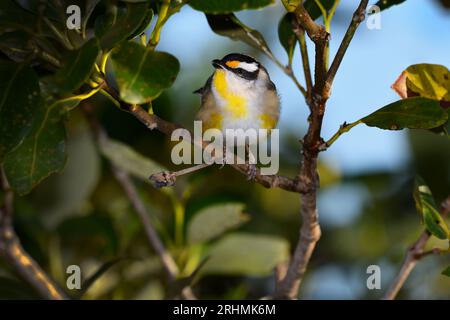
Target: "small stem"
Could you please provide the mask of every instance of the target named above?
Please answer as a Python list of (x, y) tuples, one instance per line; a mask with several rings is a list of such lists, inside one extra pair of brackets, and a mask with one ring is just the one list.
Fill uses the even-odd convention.
[(328, 148), (343, 134), (347, 132), (357, 125), (363, 122), (360, 120), (359, 120), (352, 123), (348, 124), (345, 122), (341, 125), (339, 129), (324, 145), (321, 150), (322, 151)]
[(170, 0), (164, 0), (161, 6), (160, 10), (158, 14), (158, 18), (155, 26), (154, 29), (151, 34), (149, 43), (146, 45), (148, 46), (152, 49), (154, 49), (159, 42), (162, 29), (165, 23), (170, 16), (169, 12), (170, 4)]
[(297, 24), (294, 28), (294, 32), (296, 35), (299, 42), (300, 50), (301, 51), (302, 63), (304, 74), (306, 84), (307, 96), (310, 96), (313, 87), (310, 66), (309, 57), (307, 49), (307, 45), (306, 41), (305, 32), (303, 28)]
[(103, 75), (106, 75), (106, 67), (107, 61), (109, 57), (110, 52), (109, 51), (104, 53), (103, 54), (101, 57), (100, 66), (100, 70)]

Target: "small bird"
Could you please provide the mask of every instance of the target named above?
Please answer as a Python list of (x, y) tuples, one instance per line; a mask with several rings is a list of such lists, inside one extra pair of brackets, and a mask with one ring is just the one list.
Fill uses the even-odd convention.
[(214, 128), (221, 130), (225, 134), (226, 129), (274, 129), (278, 122), (280, 111), (280, 103), (276, 88), (264, 66), (253, 58), (244, 54), (232, 53), (225, 56), (220, 60), (216, 59), (212, 61), (215, 71), (208, 79), (205, 85), (193, 93), (201, 94), (201, 106), (195, 119), (203, 121), (203, 130)]

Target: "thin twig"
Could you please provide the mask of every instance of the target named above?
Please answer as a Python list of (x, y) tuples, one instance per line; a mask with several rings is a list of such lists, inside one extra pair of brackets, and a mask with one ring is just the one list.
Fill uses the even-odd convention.
[(328, 71), (327, 76), (327, 83), (330, 87), (338, 70), (345, 54), (350, 44), (358, 27), (365, 17), (366, 8), (368, 4), (368, 0), (362, 0), (353, 15), (352, 20), (346, 32), (338, 50), (334, 59)]
[[(383, 299), (390, 300), (395, 299), (401, 289), (409, 276), (419, 261), (421, 259), (431, 254), (440, 253), (441, 250), (432, 249), (432, 250), (424, 252), (424, 248), (428, 241), (430, 237), (430, 233), (427, 231), (423, 231), (418, 239), (408, 250), (405, 257), (400, 270), (396, 277), (394, 279), (391, 285), (385, 294)], [(450, 213), (450, 196), (441, 204), (441, 215), (444, 216)]]
[(212, 164), (206, 163), (197, 165), (184, 169), (176, 171), (164, 171), (153, 174), (148, 178), (152, 181), (155, 187), (158, 188), (172, 186), (175, 184), (177, 177), (197, 171), (212, 165)]
[(39, 265), (24, 249), (20, 243), (20, 241), (13, 228), (13, 204), (14, 196), (2, 168), (0, 173), (1, 187), (4, 193), (4, 203), (0, 211), (0, 255), (4, 257), (11, 265), (17, 273), (37, 291), (44, 299), (57, 300), (67, 299), (66, 294), (56, 285)]
[(300, 50), (301, 51), (302, 63), (305, 79), (306, 84), (307, 96), (308, 97), (310, 96), (312, 89), (312, 79), (309, 60), (309, 57), (307, 49), (307, 45), (305, 37), (305, 32), (303, 28), (296, 22), (295, 21), (293, 28), (293, 30), (299, 42)]

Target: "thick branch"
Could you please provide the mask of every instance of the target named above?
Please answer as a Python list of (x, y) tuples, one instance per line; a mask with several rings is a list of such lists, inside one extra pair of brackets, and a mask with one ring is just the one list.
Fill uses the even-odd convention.
[(11, 265), (18, 274), (26, 281), (45, 299), (58, 300), (62, 300), (67, 298), (65, 293), (60, 289), (57, 286), (30, 255), (23, 248), (13, 228), (12, 218), (13, 212), (13, 193), (2, 170), (0, 171), (1, 188), (4, 192), (4, 203), (2, 208), (0, 208), (0, 255), (4, 257)]
[[(315, 82), (308, 102), (311, 111), (308, 130), (303, 140), (303, 159), (301, 168), (298, 178), (299, 188), (305, 191), (301, 196), (301, 207), (302, 225), (298, 242), (285, 277), (280, 282), (275, 293), (275, 298), (282, 299), (295, 299), (312, 254), (321, 235), (317, 209), (317, 191), (319, 187), (319, 180), (317, 168), (318, 155), (324, 143), (321, 137), (321, 130), (326, 104), (331, 91), (331, 81), (328, 81), (326, 48), (329, 41), (329, 35), (324, 27), (314, 22), (301, 2), (295, 10), (297, 22), (306, 32), (315, 45), (315, 73), (314, 78)], [(354, 19), (344, 39), (345, 43), (340, 53), (343, 57), (356, 29), (360, 22)], [(363, 16), (367, 1), (362, 0), (356, 12), (360, 14), (362, 8)]]
[[(148, 128), (151, 130), (155, 129), (171, 137), (172, 132), (177, 129), (183, 127), (164, 120), (153, 114), (148, 113), (140, 105), (131, 105), (124, 102), (119, 99), (117, 94), (111, 87), (104, 89), (119, 102), (121, 109), (132, 114)], [(297, 184), (297, 180), (277, 175), (261, 175), (259, 169), (256, 175), (254, 181), (262, 185), (267, 188), (273, 188), (277, 187), (288, 191), (300, 193), (305, 192), (301, 185)], [(231, 165), (234, 169), (246, 175), (249, 171), (249, 164), (235, 164)]]
[[(395, 298), (403, 286), (409, 276), (421, 258), (427, 256), (431, 253), (440, 252), (437, 250), (432, 250), (424, 253), (424, 249), (431, 235), (425, 230), (420, 236), (416, 242), (408, 249), (400, 270), (396, 277), (394, 279), (391, 285), (385, 294), (383, 299), (391, 300), (395, 299)], [(441, 204), (441, 215), (444, 216), (450, 213), (450, 196)]]

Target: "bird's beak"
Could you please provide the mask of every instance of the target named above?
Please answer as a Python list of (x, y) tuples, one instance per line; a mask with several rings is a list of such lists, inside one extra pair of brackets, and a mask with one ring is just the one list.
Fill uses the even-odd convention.
[(212, 62), (212, 66), (213, 64), (214, 68), (219, 69), (223, 69), (224, 67), (222, 61), (217, 59), (215, 59)]

